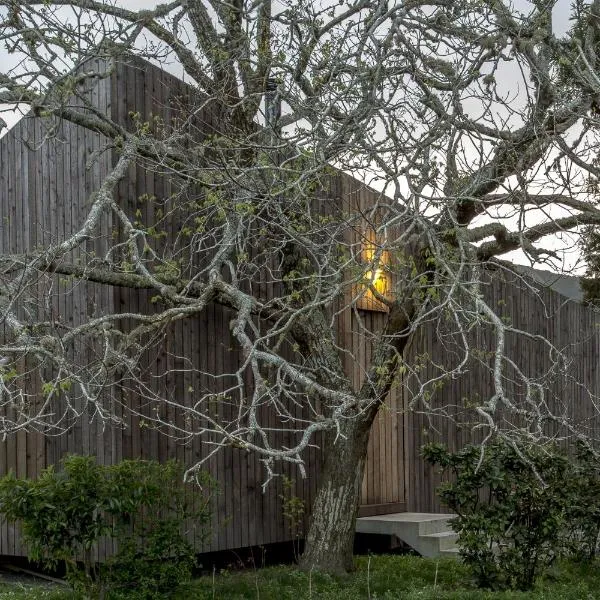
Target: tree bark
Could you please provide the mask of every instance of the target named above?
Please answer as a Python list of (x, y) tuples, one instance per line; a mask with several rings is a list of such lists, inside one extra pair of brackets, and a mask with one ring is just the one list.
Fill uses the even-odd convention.
[(316, 570), (334, 573), (343, 573), (353, 570), (353, 545), (356, 519), (361, 495), (361, 490), (371, 426), (378, 409), (374, 408), (360, 418), (348, 419), (343, 425), (336, 441), (336, 432), (329, 433), (324, 449), (325, 458), (318, 493), (312, 508), (309, 528), (305, 542), (305, 549), (300, 561), (301, 568), (308, 570)]
[[(381, 341), (375, 353), (375, 359), (358, 395), (363, 410), (359, 415), (346, 419), (338, 432), (331, 432), (324, 446), (324, 463), (316, 498), (311, 511), (311, 517), (303, 555), (300, 563), (302, 568), (338, 573), (353, 571), (353, 544), (356, 519), (361, 497), (361, 491), (371, 427), (380, 407), (387, 396), (396, 373), (398, 360), (406, 347), (408, 336), (399, 336), (392, 345)], [(414, 312), (414, 305), (410, 302), (410, 311), (391, 311), (386, 329), (393, 328), (400, 331), (405, 331)], [(376, 378), (377, 372), (386, 373)]]

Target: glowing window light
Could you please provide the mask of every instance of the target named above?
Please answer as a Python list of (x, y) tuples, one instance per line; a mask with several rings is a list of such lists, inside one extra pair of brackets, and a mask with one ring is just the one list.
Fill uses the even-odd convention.
[[(375, 270), (367, 270), (364, 274), (364, 285), (361, 285), (358, 293), (357, 308), (365, 310), (384, 312), (388, 312), (388, 306), (379, 300), (373, 290), (378, 294), (386, 297), (390, 295), (391, 289), (391, 283), (389, 270), (390, 260), (389, 252), (386, 250), (380, 251), (377, 256), (378, 246), (375, 233), (371, 228), (365, 232), (365, 238), (361, 252), (361, 259), (363, 263), (371, 267), (376, 266)], [(378, 264), (373, 265), (374, 261)]]

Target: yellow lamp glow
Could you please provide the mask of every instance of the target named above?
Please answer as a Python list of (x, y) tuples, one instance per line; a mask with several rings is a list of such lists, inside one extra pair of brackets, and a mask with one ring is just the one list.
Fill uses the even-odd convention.
[(364, 277), (364, 284), (359, 291), (360, 295), (358, 299), (357, 306), (359, 309), (385, 312), (389, 311), (387, 305), (379, 300), (375, 294), (386, 296), (390, 293), (391, 286), (389, 270), (385, 267), (389, 265), (389, 252), (385, 250), (379, 252), (378, 260), (376, 259), (378, 248), (375, 234), (371, 229), (365, 233), (367, 239), (364, 243), (361, 253), (362, 262), (371, 268), (376, 261), (376, 270), (366, 270)]
[(374, 287), (377, 292), (383, 295), (387, 292), (387, 274), (383, 269), (379, 268), (374, 271), (374, 275), (372, 271), (367, 271), (365, 275), (365, 281), (367, 285)]

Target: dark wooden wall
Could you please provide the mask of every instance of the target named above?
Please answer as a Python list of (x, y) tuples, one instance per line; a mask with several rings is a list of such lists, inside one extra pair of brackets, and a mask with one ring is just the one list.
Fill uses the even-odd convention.
[[(225, 450), (211, 460), (210, 470), (217, 478), (223, 492), (216, 501), (217, 533), (209, 550), (283, 541), (290, 538), (289, 529), (282, 516), (282, 481), (277, 481), (263, 494), (260, 488), (265, 474), (256, 456), (237, 450)], [(184, 365), (174, 363), (174, 356), (192, 356), (199, 360), (198, 370), (217, 374), (234, 372), (241, 359), (230, 334), (229, 322), (233, 314), (221, 306), (213, 305), (200, 318), (178, 323), (168, 335), (160, 351), (150, 358), (149, 373), (173, 372)], [(158, 69), (135, 62), (119, 65), (112, 80), (112, 116), (115, 121), (131, 125), (129, 114), (138, 111), (143, 121), (157, 114), (167, 123), (177, 117), (177, 105), (194, 102), (193, 91), (179, 80)], [(405, 464), (397, 449), (404, 446), (404, 412), (399, 410), (401, 401), (395, 391), (390, 397), (388, 410), (382, 412), (374, 426), (375, 433), (369, 448), (369, 461), (363, 487), (363, 503), (373, 509), (379, 505), (393, 505), (397, 510), (405, 506), (404, 472)], [(184, 446), (144, 428), (138, 435), (139, 419), (131, 415), (130, 426), (122, 436), (122, 456), (172, 457), (190, 464), (209, 450), (198, 440)], [(130, 215), (140, 209), (143, 221), (152, 222), (152, 206), (147, 203), (136, 204), (142, 194), (155, 194), (158, 198), (167, 197), (170, 191), (169, 182), (158, 173), (133, 167), (129, 177), (120, 187), (120, 205), (127, 208)], [(370, 344), (360, 330), (355, 314), (347, 310), (342, 312), (338, 322), (340, 345), (349, 350), (345, 357), (345, 367), (356, 387), (363, 381), (364, 369), (370, 358)], [(346, 202), (363, 211), (374, 204), (377, 194), (345, 174), (333, 178), (321, 210), (328, 211), (327, 203)], [(160, 383), (164, 394), (173, 389), (178, 400), (185, 404), (193, 402), (193, 390), (221, 390), (227, 381), (188, 373), (182, 377), (165, 376)], [(318, 449), (310, 448), (305, 457), (311, 476), (304, 481), (293, 468), (287, 475), (295, 480), (294, 493), (310, 506), (316, 492), (320, 459)], [(115, 288), (114, 303), (123, 310), (144, 308), (150, 310), (149, 293)], [(374, 332), (384, 324), (384, 314), (361, 310), (362, 326)], [(208, 105), (197, 117), (197, 123), (209, 130), (218, 117)], [(263, 415), (275, 428), (279, 425), (277, 415)], [(140, 401), (133, 392), (124, 402), (131, 406)], [(265, 284), (259, 292), (269, 294), (269, 284)], [(228, 411), (224, 404), (219, 410)]]
[[(0, 208), (3, 218), (0, 227), (1, 252), (24, 252), (63, 238), (81, 224), (91, 196), (118, 157), (111, 151), (100, 152), (108, 140), (67, 122), (58, 123), (36, 118), (25, 118), (0, 140)], [(198, 438), (186, 443), (146, 426), (144, 417), (157, 407), (164, 418), (178, 424), (183, 417), (167, 405), (146, 401), (137, 386), (125, 379), (105, 399), (124, 426), (102, 424), (87, 414), (63, 436), (49, 437), (21, 432), (0, 443), (0, 475), (12, 470), (20, 476), (35, 476), (46, 465), (57, 463), (66, 453), (94, 454), (102, 464), (110, 464), (131, 456), (163, 460), (174, 458), (189, 466), (212, 449)], [(140, 357), (150, 388), (159, 396), (190, 405), (197, 391), (221, 391), (227, 382), (217, 376), (235, 371), (242, 359), (229, 330), (232, 312), (213, 304), (201, 316), (177, 323), (165, 331), (162, 339)], [(264, 468), (256, 456), (237, 449), (226, 449), (209, 460), (208, 469), (218, 482), (221, 492), (214, 498), (214, 535), (203, 549), (209, 551), (286, 541), (293, 537), (283, 515), (281, 479), (276, 479), (263, 494)], [(143, 121), (157, 115), (166, 124), (177, 118), (178, 106), (193, 100), (191, 88), (172, 76), (148, 64), (133, 60), (117, 64), (111, 76), (90, 87), (85, 99), (129, 129), (135, 127), (133, 112)], [(96, 315), (115, 311), (154, 312), (151, 292), (72, 281), (49, 275), (37, 293), (48, 298), (52, 313), (44, 316), (75, 326)], [(369, 449), (369, 464), (363, 487), (363, 503), (369, 506), (393, 503), (396, 509), (405, 505), (402, 455), (395, 450), (403, 445), (403, 417), (396, 394), (390, 400), (390, 411), (383, 412), (374, 427), (375, 434)], [(150, 224), (159, 203), (164, 209), (175, 187), (159, 169), (133, 165), (117, 190), (119, 204), (128, 215)], [(365, 361), (369, 360), (370, 344), (359, 334), (355, 315), (347, 310), (339, 320), (340, 343), (351, 351), (345, 358), (346, 368), (356, 386), (362, 381)], [(318, 448), (312, 447), (304, 455), (310, 476), (303, 480), (293, 467), (283, 470), (294, 481), (292, 492), (310, 506), (316, 492), (320, 460)], [(107, 249), (107, 240), (123, 234), (114, 217), (104, 221), (100, 236), (68, 259), (85, 263), (101, 256)], [(331, 202), (348, 197), (365, 208), (371, 205), (375, 194), (345, 175), (332, 183)], [(0, 555), (22, 555), (24, 551), (12, 525), (4, 523), (0, 530)], [(363, 312), (364, 325), (375, 329), (383, 323), (383, 314)], [(216, 117), (209, 106), (196, 117), (209, 130)], [(277, 415), (263, 414), (266, 423), (277, 427)], [(217, 409), (225, 417), (233, 408), (221, 402)], [(177, 224), (172, 222), (166, 239), (175, 237)], [(111, 549), (101, 544), (99, 558)], [(144, 195), (156, 196), (156, 203), (142, 199)], [(50, 127), (57, 129), (44, 141)], [(106, 65), (98, 63), (91, 67), (106, 69)], [(78, 350), (93, 353), (93, 347)]]
[[(81, 128), (26, 116), (0, 139), (0, 252), (5, 253), (30, 252), (61, 240), (84, 218), (90, 195), (99, 187), (110, 164), (110, 155), (97, 155), (106, 143), (102, 138)], [(19, 476), (33, 476), (65, 452), (89, 452), (98, 445), (103, 433), (97, 423), (92, 422), (59, 438), (45, 437), (40, 434), (20, 432), (0, 444), (0, 474), (11, 470)], [(19, 301), (16, 306), (19, 317), (29, 310), (43, 319), (53, 319), (68, 327), (78, 324), (102, 311), (112, 310), (112, 298), (105, 288), (89, 282), (76, 282), (49, 276), (36, 283), (38, 297), (45, 301), (26, 306)], [(0, 554), (17, 555), (25, 554), (13, 525), (2, 522), (0, 526)], [(99, 110), (107, 110), (111, 98), (107, 79), (96, 83), (86, 96)], [(104, 243), (99, 239), (87, 243), (68, 258), (82, 261), (88, 252), (102, 252)], [(32, 372), (26, 380), (27, 391), (33, 393), (41, 384)], [(104, 236), (110, 236), (110, 223), (105, 223), (101, 231)]]
[[(112, 152), (99, 152), (107, 142), (100, 136), (70, 124), (25, 118), (0, 140), (0, 251), (20, 253), (62, 238), (83, 220), (89, 199), (117, 158)], [(93, 454), (106, 465), (130, 457), (182, 460), (188, 466), (210, 451), (203, 440), (178, 441), (144, 425), (144, 416), (156, 406), (125, 379), (107, 398), (116, 414), (124, 419), (124, 426), (104, 425), (87, 414), (65, 436), (51, 437), (20, 433), (0, 443), (0, 475), (12, 470), (20, 476), (34, 476), (43, 468), (71, 452)], [(405, 509), (436, 510), (434, 491), (435, 476), (418, 458), (421, 444), (436, 437), (427, 418), (405, 412), (409, 396), (396, 388), (374, 423), (363, 487), (363, 504), (373, 513)], [(229, 332), (230, 311), (214, 304), (198, 318), (181, 321), (166, 330), (159, 343), (142, 355), (140, 364), (152, 389), (160, 396), (190, 404), (198, 390), (220, 391), (226, 383), (215, 376), (234, 371), (242, 360)], [(214, 500), (214, 535), (203, 550), (218, 550), (285, 541), (293, 537), (283, 515), (281, 478), (274, 481), (263, 494), (264, 471), (257, 457), (238, 449), (227, 449), (210, 459), (208, 466), (222, 490)], [(90, 87), (87, 98), (97, 107), (131, 129), (135, 126), (130, 113), (138, 113), (142, 120), (158, 114), (166, 123), (177, 116), (177, 106), (194, 92), (179, 80), (144, 62), (119, 63), (111, 76)], [(488, 293), (507, 302), (506, 309), (517, 322), (555, 337), (563, 346), (583, 338), (579, 332), (589, 333), (582, 345), (575, 347), (577, 375), (595, 390), (600, 389), (593, 366), (599, 355), (594, 313), (582, 306), (568, 303), (547, 289), (541, 293), (548, 306), (549, 319), (541, 312), (533, 294), (522, 286), (497, 280), (490, 285)], [(69, 281), (51, 275), (38, 285), (40, 297), (49, 297), (50, 317), (62, 319), (69, 325), (76, 325), (95, 315), (115, 311), (155, 311), (149, 292)], [(384, 325), (384, 312), (343, 310), (337, 318), (338, 344), (349, 351), (343, 354), (345, 367), (355, 386), (360, 385), (373, 348), (359, 328), (375, 332)], [(158, 204), (139, 200), (146, 193), (165, 203), (174, 189), (171, 180), (159, 171), (135, 165), (118, 188), (119, 205), (132, 217), (138, 210), (143, 221), (152, 222)], [(373, 204), (378, 195), (348, 175), (334, 176), (327, 194), (332, 203), (347, 202), (364, 210)], [(295, 481), (292, 491), (310, 506), (317, 490), (320, 459), (318, 448), (310, 448), (305, 456), (309, 477), (304, 481), (294, 469), (284, 469)], [(485, 373), (473, 367), (463, 378), (442, 389), (443, 398), (456, 400), (489, 390)], [(123, 235), (117, 222), (106, 220), (100, 235), (70, 257), (85, 262), (103, 254), (112, 235)], [(426, 328), (416, 333), (411, 352), (443, 357), (446, 350), (438, 344), (434, 331)], [(25, 553), (12, 524), (0, 525), (0, 555), (21, 555)], [(456, 447), (470, 440), (467, 430), (449, 426), (448, 420), (437, 423), (439, 435)], [(197, 118), (209, 129), (216, 116), (208, 106)], [(176, 423), (182, 416), (164, 403), (157, 408)], [(581, 391), (570, 384), (564, 396), (583, 402)], [(44, 142), (49, 125), (57, 126), (56, 134)], [(222, 402), (216, 408), (224, 415), (233, 408)], [(194, 369), (183, 370), (182, 357), (188, 357)], [(263, 414), (265, 421), (277, 425), (276, 415)], [(111, 551), (105, 544), (99, 548), (99, 558)], [(78, 350), (91, 356), (95, 349), (91, 346)]]
[[(600, 354), (600, 313), (528, 278), (523, 278), (495, 268), (487, 273), (487, 282), (483, 287), (484, 298), (508, 324), (541, 338), (537, 339), (511, 333), (506, 336), (506, 355), (515, 362), (526, 376), (545, 382), (546, 388), (544, 398), (550, 413), (567, 420), (579, 431), (593, 440), (600, 441), (600, 412), (595, 408), (600, 390), (600, 371), (597, 367)], [(407, 486), (408, 510), (424, 512), (445, 510), (434, 492), (441, 479), (436, 469), (424, 463), (420, 455), (421, 446), (430, 442), (443, 442), (455, 451), (470, 443), (479, 443), (485, 433), (473, 429), (473, 424), (480, 422), (471, 411), (464, 408), (471, 402), (480, 402), (492, 396), (493, 384), (490, 368), (492, 357), (488, 355), (482, 361), (471, 359), (462, 377), (446, 381), (440, 389), (434, 392), (431, 401), (432, 411), (424, 411), (422, 406), (407, 415)], [(427, 354), (432, 358), (420, 374), (424, 380), (440, 373), (431, 364), (450, 366), (448, 347), (443, 344), (435, 328), (431, 326), (417, 330), (412, 341), (408, 361), (415, 360), (417, 354)], [(479, 328), (470, 338), (471, 347), (483, 353), (492, 352), (496, 337), (490, 329)], [(506, 383), (507, 392), (516, 403), (523, 402), (525, 389), (509, 368), (506, 375), (514, 381)], [(552, 372), (553, 363), (552, 354), (543, 339), (550, 341), (566, 358), (567, 372)], [(562, 440), (570, 433), (556, 422), (546, 421), (543, 428), (546, 434)], [(498, 425), (507, 429), (517, 420), (507, 413), (504, 424), (499, 410)], [(414, 383), (407, 382), (404, 401), (408, 404), (415, 390)], [(447, 411), (453, 419), (436, 416), (435, 411)]]

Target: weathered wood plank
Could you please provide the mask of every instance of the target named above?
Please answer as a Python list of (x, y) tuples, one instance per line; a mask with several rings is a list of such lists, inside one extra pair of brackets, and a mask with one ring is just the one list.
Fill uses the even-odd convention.
[[(0, 140), (0, 247), (4, 252), (60, 239), (80, 223), (90, 197), (117, 156), (107, 152), (88, 170), (84, 164), (104, 143), (101, 138), (63, 122), (60, 133), (70, 144), (48, 142), (35, 152), (24, 150), (21, 142), (24, 124)], [(404, 414), (409, 398), (398, 389), (391, 396), (387, 407), (376, 419), (368, 452), (368, 463), (362, 487), (365, 510), (387, 511), (407, 506), (415, 511), (440, 508), (433, 490), (439, 479), (423, 464), (418, 452), (423, 443), (438, 436), (424, 416)], [(114, 426), (103, 427), (87, 418), (65, 439), (37, 441), (30, 435), (20, 434), (0, 444), (0, 473), (12, 470), (33, 476), (47, 463), (56, 463), (66, 450), (95, 453), (99, 461), (108, 464), (130, 456), (174, 458), (190, 463), (210, 452), (211, 446), (196, 440), (187, 448), (151, 429), (140, 427), (140, 420), (151, 407), (141, 403), (136, 392), (113, 390), (115, 402), (126, 402), (143, 416), (127, 416), (127, 430)], [(152, 390), (165, 399), (170, 395), (191, 403), (199, 393), (223, 391), (230, 381), (213, 377), (236, 371), (242, 361), (241, 353), (234, 346), (229, 327), (230, 313), (213, 305), (204, 315), (168, 329), (158, 349), (142, 358), (148, 372), (170, 374), (153, 379)], [(291, 533), (282, 513), (280, 481), (261, 492), (264, 471), (258, 457), (227, 448), (207, 465), (221, 485), (222, 494), (215, 501), (215, 535), (205, 549), (218, 550), (290, 539)], [(492, 281), (487, 292), (493, 303), (507, 299), (506, 311), (522, 326), (527, 325), (565, 347), (591, 330), (590, 338), (574, 348), (573, 376), (600, 392), (600, 370), (594, 368), (600, 351), (596, 326), (598, 319), (586, 308), (569, 302), (564, 307), (555, 291), (541, 291), (553, 319), (540, 312), (534, 295), (517, 282)], [(152, 68), (124, 64), (90, 96), (120, 123), (133, 126), (128, 112), (137, 109), (147, 118), (156, 112), (168, 123), (175, 113), (174, 98), (178, 93), (192, 93), (179, 81)], [(72, 326), (88, 316), (116, 310), (155, 311), (149, 293), (107, 288), (94, 284), (77, 284), (70, 299), (53, 297), (54, 312)], [(373, 348), (360, 329), (375, 330), (384, 323), (385, 314), (346, 308), (336, 317), (337, 339), (346, 351), (342, 360), (355, 388), (361, 384)], [(136, 211), (138, 197), (144, 193), (157, 195), (157, 203), (167, 201), (176, 184), (138, 164), (118, 189), (118, 201), (131, 217)], [(490, 379), (485, 369), (474, 364), (460, 380), (450, 382), (439, 392), (445, 402), (459, 404), (463, 398), (489, 391)], [(367, 210), (378, 196), (344, 174), (336, 177), (328, 193), (341, 204)], [(317, 448), (306, 451), (309, 480), (304, 483), (293, 468), (283, 470), (296, 481), (292, 490), (309, 504), (316, 492), (321, 454)], [(519, 343), (511, 337), (510, 351), (518, 359), (530, 357), (527, 368), (530, 376), (551, 366), (534, 342)], [(410, 355), (426, 352), (442, 361), (446, 351), (432, 328), (416, 332)], [(467, 428), (459, 429), (447, 420), (431, 419), (443, 438), (456, 448), (473, 439)], [(555, 381), (555, 391), (572, 398), (583, 419), (593, 416), (585, 406), (585, 396), (574, 381)], [(13, 529), (3, 525), (0, 529), (0, 555), (21, 551)], [(100, 255), (108, 249), (102, 238), (112, 235), (113, 222), (104, 220), (99, 238), (87, 245), (85, 250)], [(162, 417), (183, 426), (182, 415), (172, 408), (160, 407)], [(272, 281), (258, 281), (259, 293), (267, 298), (278, 291)], [(264, 408), (259, 417), (274, 427), (280, 425), (277, 415)], [(213, 407), (217, 414), (226, 415), (233, 409), (227, 402), (215, 399)], [(489, 349), (493, 340), (490, 332), (479, 332), (477, 343)], [(155, 205), (140, 205), (143, 220), (153, 221)], [(177, 236), (177, 222), (169, 224), (169, 240)], [(43, 133), (38, 123), (34, 139), (37, 143)], [(291, 435), (276, 434), (277, 439), (291, 441)], [(111, 548), (99, 549), (99, 557), (111, 552)], [(246, 385), (251, 389), (251, 374), (245, 374)], [(303, 408), (294, 408), (294, 416), (301, 417)], [(209, 128), (215, 115), (206, 113)], [(28, 229), (21, 226), (27, 219), (33, 223)], [(131, 414), (116, 407), (117, 415)], [(350, 297), (339, 300), (341, 309)], [(93, 347), (84, 350), (92, 357)]]

